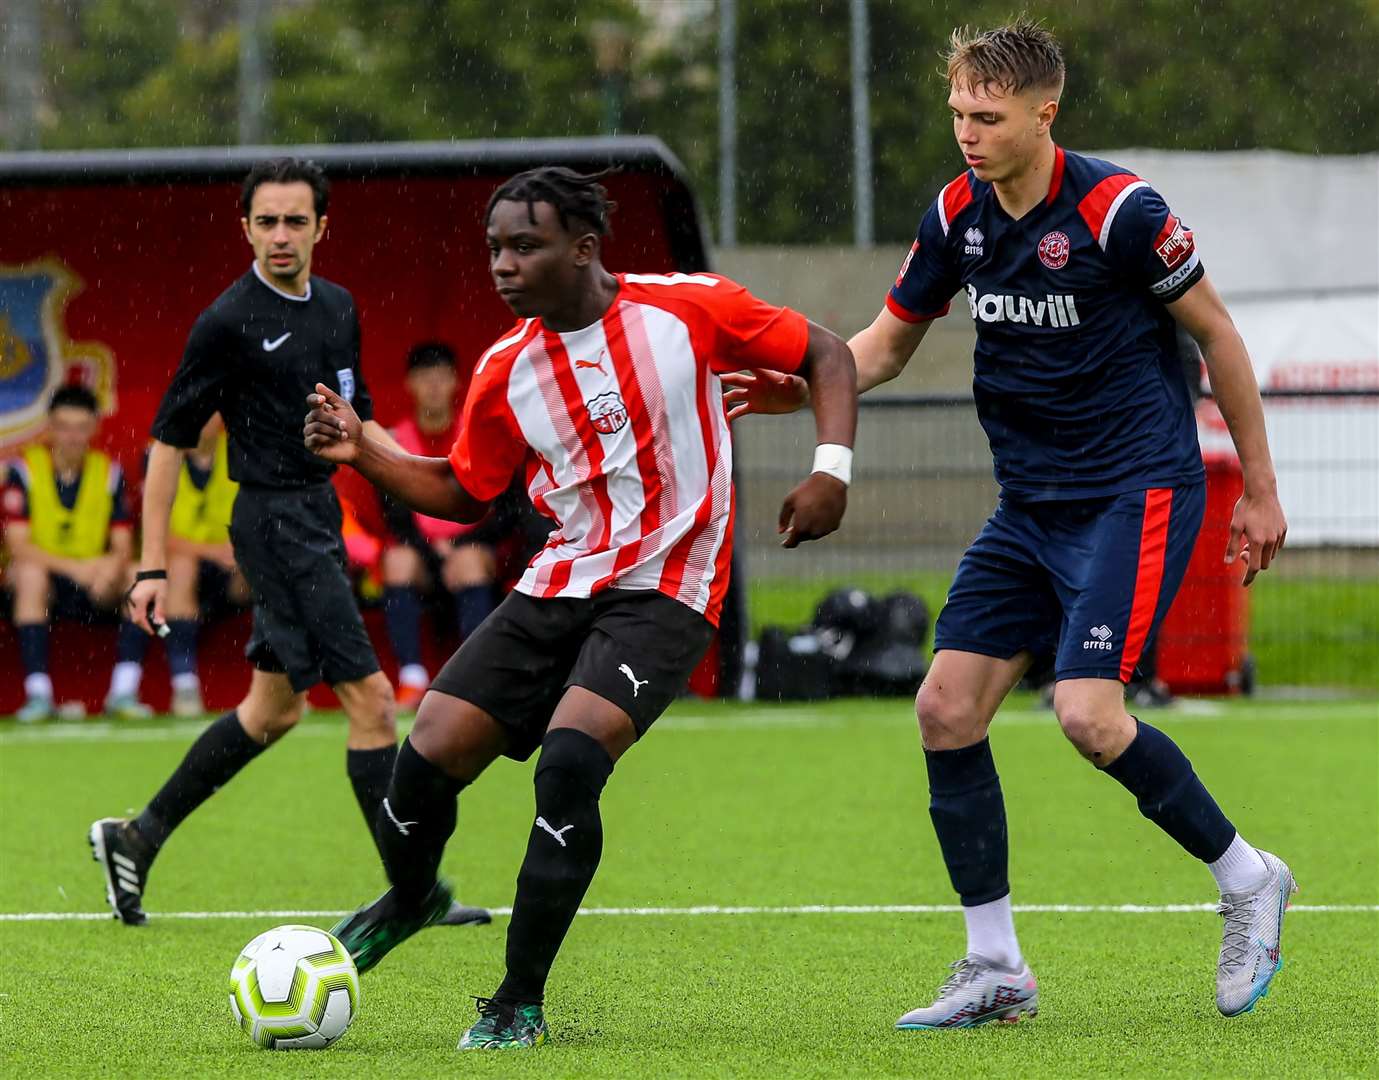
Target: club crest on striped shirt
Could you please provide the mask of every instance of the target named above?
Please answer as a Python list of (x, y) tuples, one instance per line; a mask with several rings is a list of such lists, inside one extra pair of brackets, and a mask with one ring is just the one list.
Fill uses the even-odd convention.
[(585, 404), (592, 424), (596, 431), (604, 435), (615, 434), (628, 424), (628, 415), (626, 407), (620, 395), (613, 390), (598, 395)]

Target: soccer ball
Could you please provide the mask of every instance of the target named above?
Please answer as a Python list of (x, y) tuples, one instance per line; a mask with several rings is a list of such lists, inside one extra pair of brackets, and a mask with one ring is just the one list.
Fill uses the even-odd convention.
[(316, 927), (290, 924), (277, 927), (256, 937), (243, 948), (230, 971), (230, 1010), (240, 1027), (258, 1046), (269, 1049), (321, 1049), (330, 1045), (346, 1032), (359, 1008), (360, 990), (358, 971), (348, 952), (334, 936)]

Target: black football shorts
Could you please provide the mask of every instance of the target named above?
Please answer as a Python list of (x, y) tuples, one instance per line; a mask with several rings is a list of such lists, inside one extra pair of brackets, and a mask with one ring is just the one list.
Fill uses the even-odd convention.
[(469, 702), (491, 715), (508, 730), (507, 757), (525, 761), (539, 745), (564, 690), (579, 685), (616, 705), (629, 715), (640, 737), (683, 690), (713, 637), (714, 628), (700, 613), (657, 591), (607, 589), (590, 598), (536, 599), (517, 592), (509, 594), (443, 667), (431, 684), (431, 689)]
[(381, 669), (362, 620), (348, 575), (341, 529), (341, 510), (334, 489), (329, 483), (305, 489), (285, 490), (240, 487), (229, 528), (235, 556), (253, 595), (253, 632), (244, 652), (258, 670), (287, 674), (294, 691), (301, 692), (323, 681), (331, 685), (359, 680)]

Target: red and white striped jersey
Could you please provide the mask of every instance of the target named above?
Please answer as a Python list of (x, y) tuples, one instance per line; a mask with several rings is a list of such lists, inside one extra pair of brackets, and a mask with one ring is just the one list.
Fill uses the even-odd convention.
[(504, 491), (515, 469), (525, 461), (528, 492), (535, 507), (557, 525), (516, 586), (519, 591), (537, 598), (586, 597), (606, 588), (660, 591), (699, 612), (716, 625), (728, 577), (733, 519), (732, 454), (718, 373), (754, 367), (793, 373), (804, 359), (808, 332), (806, 319), (792, 310), (768, 305), (725, 277), (703, 274), (618, 274), (618, 293), (603, 318), (589, 326), (565, 334), (546, 329), (540, 319), (525, 319), (479, 359), (450, 461), (459, 483), (475, 498), (488, 501)]

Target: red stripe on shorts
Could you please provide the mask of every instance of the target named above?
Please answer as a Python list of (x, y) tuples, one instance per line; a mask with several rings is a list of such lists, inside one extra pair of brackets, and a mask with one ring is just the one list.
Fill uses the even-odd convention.
[(1124, 684), (1129, 681), (1144, 650), (1160, 595), (1163, 577), (1172, 501), (1172, 488), (1146, 490), (1135, 587), (1119, 675)]

